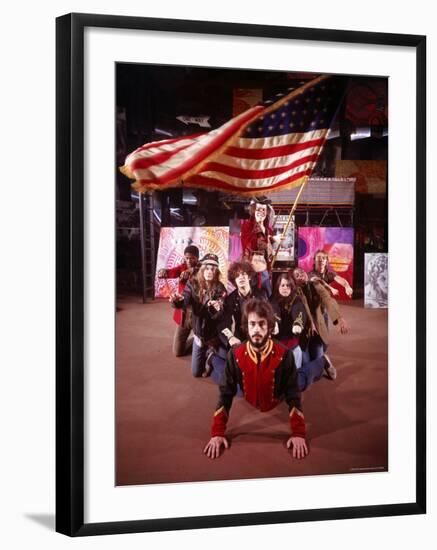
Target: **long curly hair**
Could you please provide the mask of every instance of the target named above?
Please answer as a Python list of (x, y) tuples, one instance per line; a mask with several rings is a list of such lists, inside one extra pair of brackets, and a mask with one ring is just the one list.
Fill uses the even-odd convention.
[(253, 266), (249, 262), (245, 261), (236, 261), (231, 264), (228, 270), (228, 280), (236, 287), (235, 281), (239, 274), (242, 272), (247, 274), (250, 280), (255, 273)]
[(193, 284), (196, 296), (201, 303), (206, 295), (207, 296), (212, 299), (214, 292), (218, 286), (221, 281), (221, 273), (218, 267), (215, 267), (214, 278), (210, 283), (205, 280), (204, 273), (207, 265), (201, 265), (201, 266), (193, 279)]

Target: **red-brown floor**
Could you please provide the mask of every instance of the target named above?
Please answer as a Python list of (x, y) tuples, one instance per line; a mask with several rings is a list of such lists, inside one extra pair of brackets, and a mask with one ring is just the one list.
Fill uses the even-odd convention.
[(232, 446), (218, 459), (212, 460), (203, 455), (203, 448), (209, 439), (210, 423), (218, 395), (218, 388), (211, 379), (193, 378), (190, 369), (190, 356), (177, 358), (172, 355), (171, 348), (174, 326), (171, 309), (166, 301), (143, 304), (136, 298), (119, 299), (117, 316), (116, 385), (116, 484), (120, 485), (325, 474), (387, 470), (387, 310), (364, 309), (360, 300), (341, 305), (344, 316), (350, 327), (350, 333), (343, 337), (331, 326), (330, 356), (338, 371), (338, 378), (334, 381), (323, 378), (302, 395), (310, 449), (308, 457), (302, 461), (293, 460), (284, 445), (289, 436), (287, 407), (284, 403), (268, 413), (260, 413), (241, 398), (235, 398), (228, 425), (228, 435)]

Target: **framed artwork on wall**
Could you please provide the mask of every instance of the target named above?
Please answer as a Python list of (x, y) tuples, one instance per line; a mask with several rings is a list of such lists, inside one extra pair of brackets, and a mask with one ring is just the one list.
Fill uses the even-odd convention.
[[(426, 40), (424, 36), (87, 14), (70, 14), (57, 18), (57, 409), (57, 531), (71, 536), (188, 529), (425, 513), (425, 225), (425, 64)], [(277, 189), (305, 183), (317, 163), (330, 130), (318, 105), (330, 84), (352, 79), (358, 91), (364, 77), (374, 82), (372, 90), (387, 90), (384, 109), (377, 100), (371, 118), (372, 131), (388, 138), (388, 248), (380, 254), (390, 272), (387, 305), (366, 308), (355, 300), (344, 300), (355, 322), (351, 343), (338, 356), (343, 363), (346, 391), (321, 379), (305, 396), (308, 457), (298, 461), (285, 446), (288, 411), (280, 405), (267, 413), (267, 424), (252, 415), (243, 383), (236, 400), (229, 425), (231, 445), (217, 461), (203, 454), (218, 390), (211, 380), (193, 379), (181, 360), (170, 355), (173, 327), (166, 299), (177, 289), (177, 278), (170, 287), (154, 277), (160, 269), (182, 263), (185, 245), (201, 244), (202, 256), (226, 275), (228, 264), (244, 252), (237, 233), (244, 224), (244, 201), (237, 204), (234, 196), (263, 199)], [(131, 245), (138, 241), (133, 196), (182, 188), (177, 208), (169, 208), (167, 225), (162, 211), (157, 212), (162, 257), (151, 259), (156, 298), (152, 304), (124, 298), (117, 287), (117, 270), (120, 263), (120, 238), (127, 234)], [(266, 152), (255, 158), (264, 173), (261, 181), (250, 166), (238, 164), (237, 138), (246, 144), (263, 132), (263, 146), (246, 147), (266, 151), (266, 143), (294, 163), (291, 169), (265, 162)], [(369, 348), (382, 331), (360, 332), (362, 315), (384, 327), (384, 339), (373, 360), (384, 364), (379, 374), (363, 369), (359, 353), (354, 353), (355, 338)], [(310, 234), (295, 217), (299, 238), (322, 232), (331, 263), (344, 258), (331, 250), (333, 243), (347, 243), (352, 285), (353, 228), (327, 228)], [(147, 154), (164, 146), (166, 156), (195, 146), (194, 152), (170, 167), (178, 176), (167, 176), (168, 165), (151, 166)], [(129, 227), (121, 227), (115, 215), (120, 167), (123, 163), (126, 195), (122, 198), (129, 213)], [(198, 91), (196, 97), (177, 102), (187, 90), (173, 87), (177, 77)], [(222, 106), (220, 86), (203, 86), (205, 74), (214, 82), (228, 82), (229, 92)], [(147, 134), (131, 118), (130, 104), (143, 111)], [(193, 109), (194, 101), (217, 106), (211, 113)], [(357, 389), (363, 376), (373, 389), (365, 395)], [(290, 83), (289, 89), (278, 95), (272, 82)], [(266, 120), (277, 116), (288, 122), (287, 130)], [(329, 230), (337, 236), (349, 231), (347, 241), (325, 237)], [(298, 141), (285, 145), (282, 140), (286, 132)], [(308, 106), (289, 107), (290, 100), (308, 102)], [(206, 198), (195, 190), (209, 188), (215, 191)], [(174, 265), (161, 264), (175, 250)], [(346, 113), (339, 108), (332, 111), (332, 120)], [(133, 164), (126, 162), (132, 151), (138, 154)], [(404, 212), (408, 212), (410, 231), (406, 232)], [(355, 116), (362, 115), (357, 102), (353, 103)], [(120, 97), (129, 93), (129, 101), (121, 105)], [(142, 268), (148, 263), (143, 245)], [(377, 416), (374, 400), (383, 404)], [(307, 124), (312, 134), (302, 140)], [(340, 434), (335, 447), (332, 432)], [(311, 152), (302, 143), (311, 140)]]

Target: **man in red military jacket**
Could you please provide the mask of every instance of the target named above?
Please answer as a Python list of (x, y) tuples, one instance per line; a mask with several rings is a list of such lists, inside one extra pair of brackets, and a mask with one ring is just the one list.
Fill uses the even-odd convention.
[(262, 412), (271, 410), (284, 399), (288, 405), (291, 436), (287, 442), (287, 448), (292, 448), (292, 457), (300, 459), (309, 454), (305, 439), (306, 431), (299, 390), (297, 372), (293, 352), (270, 337), (275, 325), (273, 309), (269, 303), (252, 297), (245, 305), (242, 323), (247, 328), (248, 340), (242, 344), (231, 349), (227, 358), (227, 363), (220, 387), (220, 396), (213, 418), (210, 440), (203, 451), (210, 459), (220, 457), (221, 446), (228, 448), (228, 442), (225, 436), (226, 427), (233, 399), (237, 391), (238, 384), (242, 389), (245, 399)]
[[(189, 245), (184, 250), (184, 262), (170, 269), (160, 269), (158, 272), (158, 278), (179, 278), (178, 289), (178, 293), (182, 295), (187, 282), (198, 272), (199, 249), (194, 245)], [(174, 336), (173, 343), (173, 354), (178, 357), (184, 355), (189, 347), (187, 343), (192, 328), (191, 319), (191, 311), (185, 311), (181, 309), (175, 309), (173, 319), (177, 325)]]

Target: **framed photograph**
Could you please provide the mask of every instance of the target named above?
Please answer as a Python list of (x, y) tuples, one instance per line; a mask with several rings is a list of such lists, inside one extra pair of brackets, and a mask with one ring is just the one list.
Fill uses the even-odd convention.
[(57, 19), (57, 407), (56, 531), (77, 536), (417, 514), (426, 512), (425, 323), (425, 89), (426, 38), (422, 36), (70, 13)]
[(276, 255), (277, 261), (293, 262), (295, 255), (295, 226), (294, 219), (291, 219), (287, 227), (288, 215), (278, 214), (276, 217), (274, 230), (278, 236), (282, 237), (285, 229), (285, 235), (278, 244), (278, 249)]

